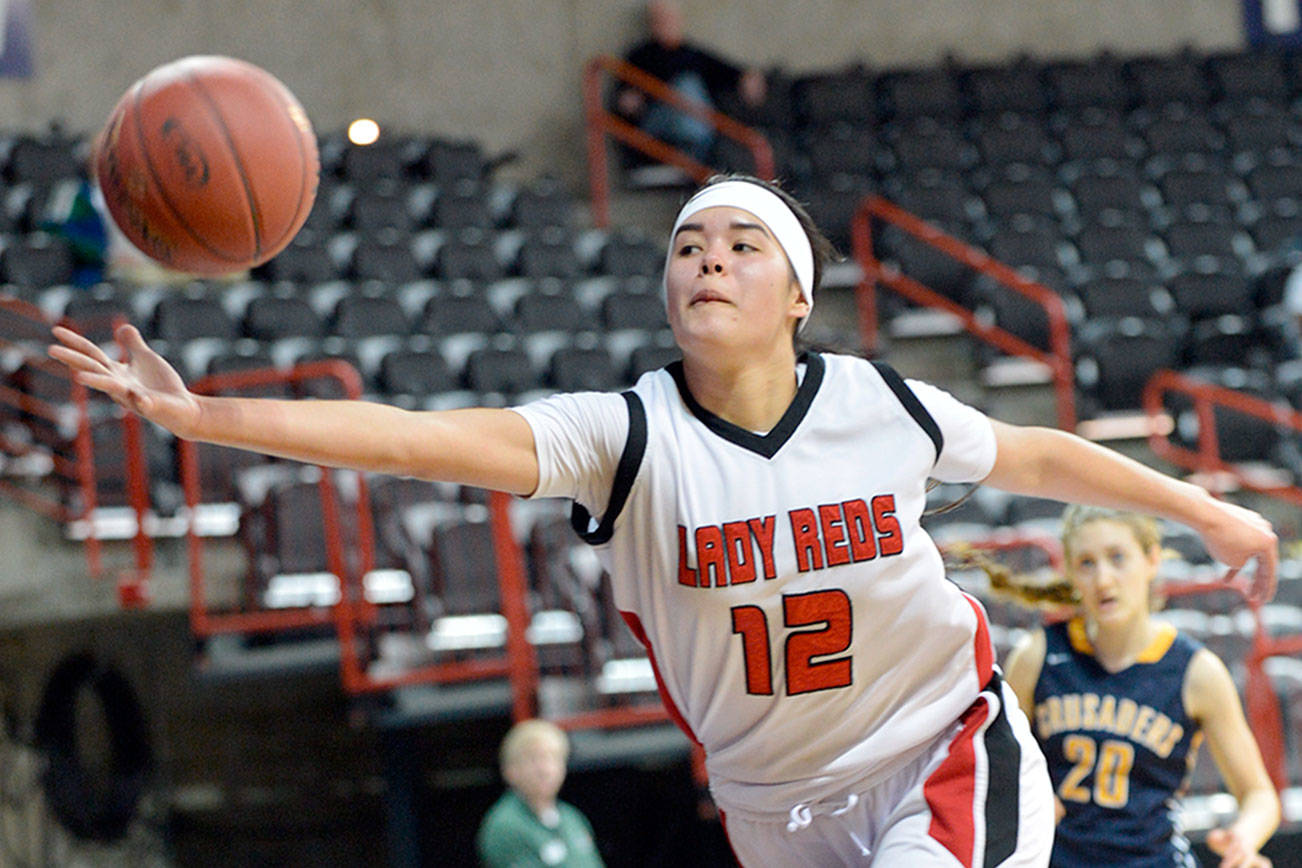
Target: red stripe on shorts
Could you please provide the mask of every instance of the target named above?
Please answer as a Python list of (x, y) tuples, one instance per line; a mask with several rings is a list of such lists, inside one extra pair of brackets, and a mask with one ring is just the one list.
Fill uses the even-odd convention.
[(963, 593), (964, 597), (972, 607), (976, 616), (977, 624), (976, 634), (974, 638), (974, 650), (977, 672), (977, 683), (983, 688), (989, 681), (993, 673), (994, 652), (990, 637), (987, 617), (980, 602), (970, 595)]
[(982, 730), (990, 712), (989, 702), (981, 697), (968, 708), (960, 719), (962, 729), (949, 745), (948, 755), (927, 779), (924, 785), (924, 795), (933, 816), (927, 833), (954, 855), (965, 868), (972, 868), (974, 860), (975, 838), (975, 777), (976, 771), (975, 736)]
[(636, 614), (620, 610), (619, 613), (639, 643), (646, 649), (660, 697), (670, 717), (674, 722), (689, 738), (692, 742), (699, 745), (699, 741), (696, 737), (667, 691), (660, 673), (654, 652), (647, 638), (645, 631)]

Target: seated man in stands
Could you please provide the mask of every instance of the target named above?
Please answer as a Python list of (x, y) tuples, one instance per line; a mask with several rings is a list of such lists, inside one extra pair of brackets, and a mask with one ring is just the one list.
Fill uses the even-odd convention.
[[(670, 85), (684, 95), (714, 108), (722, 97), (734, 92), (746, 105), (757, 106), (766, 98), (767, 87), (763, 73), (754, 69), (744, 70), (708, 51), (685, 41), (682, 11), (675, 0), (650, 0), (647, 5), (648, 38), (625, 54), (628, 62)], [(716, 132), (704, 119), (650, 98), (640, 89), (625, 86), (616, 95), (616, 111), (649, 134), (682, 149), (699, 161), (708, 162)]]

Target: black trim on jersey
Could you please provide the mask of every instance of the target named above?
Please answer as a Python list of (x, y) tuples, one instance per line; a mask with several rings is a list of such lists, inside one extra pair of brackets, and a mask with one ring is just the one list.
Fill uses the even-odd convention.
[(931, 440), (934, 446), (937, 460), (939, 459), (944, 443), (943, 435), (936, 421), (894, 368), (884, 362), (872, 361), (873, 365), (902, 404)]
[(794, 398), (777, 425), (768, 434), (760, 435), (725, 420), (701, 406), (691, 394), (686, 382), (681, 361), (673, 362), (666, 368), (673, 378), (684, 402), (693, 415), (715, 434), (741, 447), (767, 458), (772, 458), (791, 437), (807, 413), (824, 377), (825, 364), (820, 354), (806, 350), (798, 359), (806, 364), (805, 374)]
[(1016, 852), (1019, 824), (1021, 747), (1012, 729), (1007, 716), (1007, 708), (1001, 686), (1002, 680), (996, 671), (983, 690), (993, 691), (1000, 701), (1000, 710), (994, 722), (987, 728), (984, 738), (988, 762), (988, 782), (985, 806), (985, 818), (986, 832), (984, 865), (993, 868)]
[(627, 405), (629, 416), (629, 428), (624, 449), (618, 464), (607, 509), (597, 527), (591, 528), (591, 516), (587, 509), (578, 503), (572, 504), (571, 517), (571, 526), (582, 540), (592, 545), (600, 545), (608, 542), (613, 534), (614, 523), (622, 511), (640, 466), (647, 444), (647, 424), (645, 410), (640, 397), (630, 390), (621, 393)]

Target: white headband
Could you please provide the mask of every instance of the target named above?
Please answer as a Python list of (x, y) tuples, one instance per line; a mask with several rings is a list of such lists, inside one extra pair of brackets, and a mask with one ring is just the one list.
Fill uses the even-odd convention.
[[(715, 207), (731, 207), (743, 210), (755, 216), (764, 224), (783, 249), (794, 272), (803, 298), (812, 312), (813, 296), (814, 257), (809, 238), (794, 212), (777, 194), (759, 184), (738, 180), (729, 180), (707, 186), (696, 193), (683, 205), (674, 224), (667, 258), (672, 256), (674, 249), (673, 240), (683, 223), (693, 215), (705, 209)], [(801, 327), (809, 320), (807, 315), (800, 323)]]

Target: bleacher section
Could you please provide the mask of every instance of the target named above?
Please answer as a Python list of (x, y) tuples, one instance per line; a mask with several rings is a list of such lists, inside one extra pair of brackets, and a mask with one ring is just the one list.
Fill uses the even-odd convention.
[[(137, 533), (128, 449), (115, 407), (90, 399), (91, 440), (77, 439), (77, 408), (67, 381), (39, 361), (46, 337), (39, 319), (63, 320), (102, 343), (118, 317), (132, 321), (190, 382), (221, 393), (328, 399), (349, 394), (345, 379), (293, 373), (303, 363), (338, 358), (356, 369), (361, 396), (410, 408), (503, 406), (560, 390), (619, 389), (677, 357), (658, 292), (663, 255), (659, 244), (634, 227), (593, 228), (575, 196), (553, 178), (503, 183), (476, 142), (409, 134), (363, 148), (326, 136), (321, 189), (307, 226), (284, 253), (240, 280), (147, 286), (108, 281), (82, 287), (72, 244), (42, 228), (77, 181), (86, 142), (59, 136), (10, 138), (0, 152), (0, 290), (15, 301), (1, 322), (3, 478), (52, 491), (73, 537), (128, 538)], [(1155, 370), (1169, 367), (1302, 408), (1296, 327), (1282, 307), (1282, 279), (1302, 258), (1302, 58), (1272, 53), (1184, 55), (879, 71), (859, 67), (801, 76), (773, 74), (768, 105), (726, 109), (770, 138), (783, 175), (844, 251), (850, 248), (851, 217), (865, 194), (876, 192), (1058, 292), (1068, 304), (1081, 417), (1140, 410), (1141, 389)], [(522, 558), (528, 649), (541, 713), (600, 727), (612, 706), (632, 710), (634, 723), (656, 719), (649, 663), (615, 610), (606, 578), (556, 505), (515, 504), (506, 533), (515, 544), (514, 556), (494, 535), (493, 502), (454, 487), (329, 475), (214, 447), (197, 448), (189, 505), (176, 441), (144, 425), (151, 534), (235, 537), (247, 557), (237, 596), (209, 615), (309, 612), (287, 628), (290, 639), (323, 645), (328, 665), (340, 665), (339, 635), (354, 639), (364, 690), (395, 689), (422, 666), (452, 681), (499, 678), (515, 657), (500, 578), (503, 554)], [(879, 257), (1037, 346), (1047, 347), (1046, 324), (970, 271), (896, 231), (873, 239)], [(929, 521), (939, 541), (989, 539), (1012, 531), (1051, 540), (1060, 506), (984, 493)], [(1166, 615), (1223, 656), (1240, 682), (1256, 625), (1238, 600), (1212, 594), (1183, 598)], [(1297, 437), (1225, 417), (1220, 439), (1229, 460), (1268, 462), (1302, 480)], [(1265, 667), (1282, 712), (1290, 781), (1301, 786), (1302, 681), (1295, 658), (1276, 657)], [(263, 626), (206, 633), (209, 672), (230, 676), (270, 642)], [(1261, 623), (1276, 636), (1302, 633), (1302, 561), (1292, 558)], [(998, 601), (974, 572), (956, 578), (988, 602), (1001, 656), (1035, 617)], [(1185, 555), (1184, 580), (1210, 580), (1217, 572), (1196, 541), (1173, 526), (1168, 540)], [(95, 514), (84, 514), (86, 489), (75, 473), (93, 456)], [(1196, 418), (1172, 404), (1177, 436), (1196, 441)], [(358, 607), (342, 634), (329, 609), (342, 600)], [(747, 155), (722, 145), (720, 162), (748, 170)], [(1200, 777), (1194, 791), (1207, 796), (1220, 784)], [(361, 577), (356, 598), (340, 575)], [(326, 544), (337, 525), (342, 557)]]

